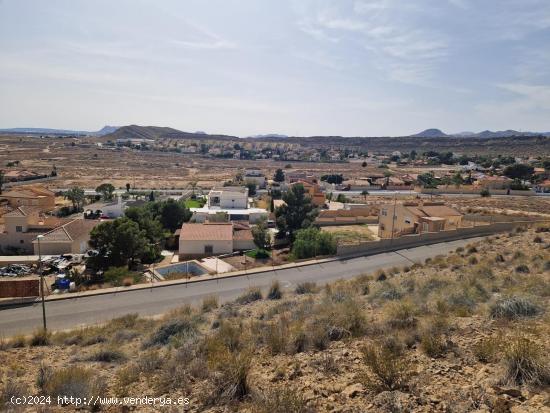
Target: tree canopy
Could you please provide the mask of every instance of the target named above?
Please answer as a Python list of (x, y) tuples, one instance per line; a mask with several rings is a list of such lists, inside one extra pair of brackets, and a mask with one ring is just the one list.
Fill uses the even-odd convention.
[(313, 222), (317, 214), (317, 211), (310, 198), (301, 184), (291, 186), (293, 187), (282, 196), (286, 204), (276, 209), (275, 213), (277, 226), (280, 234), (289, 236), (292, 240), (296, 231), (300, 229), (309, 227)]
[(298, 259), (308, 258), (325, 255), (332, 255), (336, 253), (336, 242), (331, 233), (322, 231), (317, 228), (311, 227), (310, 228), (298, 230), (296, 233), (296, 237), (292, 247), (291, 253), (293, 258)]
[(126, 217), (122, 217), (114, 220), (104, 222), (93, 228), (90, 234), (90, 246), (99, 252), (98, 256), (92, 258), (96, 268), (107, 268), (113, 266), (117, 266), (128, 265), (129, 268), (133, 267), (136, 260), (146, 256), (150, 251), (150, 244), (147, 238), (145, 231), (141, 229), (137, 223)]
[(535, 169), (531, 166), (523, 164), (513, 164), (508, 166), (504, 170), (504, 175), (512, 179), (519, 179), (528, 180), (532, 178)]
[(285, 175), (282, 169), (278, 168), (280, 169), (277, 169), (274, 175), (274, 176), (273, 180), (276, 182), (284, 182), (285, 178)]
[(66, 192), (65, 195), (66, 198), (71, 201), (73, 208), (73, 210), (79, 210), (83, 207), (85, 196), (85, 190), (79, 187), (73, 187)]
[(104, 183), (100, 185), (94, 190), (97, 192), (101, 195), (104, 200), (112, 200), (113, 198), (113, 194), (115, 190), (115, 188), (112, 184), (108, 183)]

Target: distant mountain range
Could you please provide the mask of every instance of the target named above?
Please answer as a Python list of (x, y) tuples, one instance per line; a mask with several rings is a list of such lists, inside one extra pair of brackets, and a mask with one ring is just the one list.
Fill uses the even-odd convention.
[(522, 132), (514, 130), (496, 131), (492, 131), (486, 130), (478, 133), (470, 132), (463, 132), (452, 134), (447, 134), (439, 129), (432, 128), (434, 129), (427, 129), (417, 134), (411, 135), (409, 136), (414, 137), (431, 138), (444, 137), (456, 137), (495, 138), (503, 137), (522, 136), (550, 136), (550, 132)]
[(104, 126), (103, 128), (95, 132), (91, 131), (85, 131), (69, 130), (61, 129), (39, 128), (22, 128), (0, 129), (0, 133), (19, 134), (46, 135), (68, 136), (72, 135), (83, 136), (103, 136), (112, 133), (118, 129), (118, 126)]
[[(7, 134), (17, 134), (67, 136), (75, 135), (80, 136), (103, 137), (110, 140), (123, 139), (150, 139), (154, 140), (167, 138), (174, 139), (219, 140), (237, 140), (242, 139), (236, 136), (220, 134), (209, 134), (203, 131), (187, 132), (168, 127), (130, 125), (121, 127), (113, 126), (105, 126), (97, 131), (84, 131), (60, 129), (38, 128), (22, 128), (0, 129), (0, 133)], [(448, 134), (439, 129), (431, 128), (416, 134), (396, 138), (478, 138), (485, 139), (496, 138), (550, 136), (550, 132), (522, 132), (514, 130), (496, 131), (486, 130), (478, 133), (472, 132), (463, 132)], [(292, 141), (301, 140), (306, 141), (311, 139), (322, 140), (335, 138), (339, 139), (356, 139), (361, 137), (306, 136), (300, 137), (273, 133), (248, 136), (247, 139), (274, 141)]]

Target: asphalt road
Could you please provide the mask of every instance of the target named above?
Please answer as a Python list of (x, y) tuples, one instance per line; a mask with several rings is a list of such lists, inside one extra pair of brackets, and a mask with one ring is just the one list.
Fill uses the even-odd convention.
[[(249, 276), (237, 277), (186, 284), (182, 284), (110, 294), (67, 299), (47, 302), (46, 309), (49, 330), (59, 330), (103, 322), (112, 318), (132, 313), (148, 316), (162, 313), (185, 304), (199, 304), (206, 295), (217, 295), (221, 303), (235, 298), (251, 286), (260, 287), (266, 290), (274, 279), (278, 279), (284, 289), (294, 289), (297, 284), (306, 281), (313, 281), (320, 285), (336, 280), (349, 278), (381, 269), (410, 265), (414, 262), (422, 262), (427, 258), (446, 253), (481, 238), (470, 239), (447, 242), (364, 257), (347, 259), (306, 266), (253, 274)], [(42, 325), (41, 304), (30, 305), (0, 310), (0, 338), (22, 333), (30, 333)]]

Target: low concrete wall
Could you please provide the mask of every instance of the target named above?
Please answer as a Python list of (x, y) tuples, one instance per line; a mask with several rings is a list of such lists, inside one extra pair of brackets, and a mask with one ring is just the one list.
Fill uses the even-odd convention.
[(356, 225), (369, 224), (378, 224), (378, 217), (373, 217), (355, 218), (351, 217), (347, 218), (329, 219), (331, 218), (323, 219), (316, 219), (315, 224), (321, 227), (332, 226)]
[(39, 297), (39, 279), (27, 279), (25, 280), (6, 280), (0, 281), (0, 298), (30, 297)]
[[(514, 215), (492, 214), (465, 214), (463, 217), (463, 221), (478, 222), (494, 223), (501, 222), (540, 222), (542, 217), (538, 216), (530, 216)], [(550, 217), (549, 220), (550, 223)]]
[[(440, 187), (436, 189), (415, 187), (415, 191), (424, 194), (472, 194), (479, 195), (484, 188), (481, 187), (473, 189), (467, 188), (469, 189), (457, 188), (453, 186), (447, 187)], [(510, 190), (509, 195), (507, 189), (489, 189), (490, 195), (502, 195), (525, 196), (536, 196), (536, 193), (532, 190)]]
[(337, 256), (368, 254), (376, 254), (406, 248), (410, 248), (442, 242), (491, 235), (500, 232), (508, 232), (519, 226), (527, 226), (533, 223), (532, 221), (527, 222), (523, 221), (521, 222), (502, 222), (465, 228), (461, 228), (457, 230), (443, 231), (435, 233), (425, 233), (417, 235), (408, 235), (393, 239), (383, 239), (379, 241), (366, 242), (353, 245), (339, 245), (337, 249)]

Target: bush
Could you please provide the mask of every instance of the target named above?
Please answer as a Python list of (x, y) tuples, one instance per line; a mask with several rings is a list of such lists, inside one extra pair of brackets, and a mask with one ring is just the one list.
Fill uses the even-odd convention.
[(153, 372), (159, 369), (162, 365), (163, 360), (157, 350), (151, 350), (141, 354), (138, 363), (138, 371), (148, 374)]
[(428, 332), (423, 333), (420, 339), (421, 348), (427, 356), (434, 358), (440, 357), (446, 352), (447, 348), (443, 335), (430, 331), (426, 331)]
[(118, 370), (115, 375), (114, 390), (116, 397), (122, 397), (129, 396), (130, 385), (138, 381), (139, 379), (140, 370), (136, 364), (130, 364), (123, 367)]
[(104, 274), (104, 280), (114, 286), (118, 286), (122, 285), (122, 280), (128, 276), (129, 272), (127, 267), (121, 266), (123, 267), (110, 267)]
[(505, 374), (504, 379), (509, 382), (519, 385), (525, 384), (536, 385), (543, 385), (550, 384), (550, 370), (547, 359), (547, 355), (540, 346), (525, 337), (516, 337), (510, 340), (505, 348), (504, 355)]
[(119, 363), (124, 361), (128, 358), (122, 351), (114, 349), (107, 348), (103, 348), (94, 352), (85, 359), (87, 361), (99, 362), (110, 363)]
[(256, 413), (301, 413), (312, 412), (307, 406), (306, 402), (300, 393), (290, 388), (283, 388), (281, 389), (272, 389), (262, 393), (256, 394), (253, 400), (254, 407), (253, 411)]
[(7, 380), (4, 385), (0, 389), (0, 410), (8, 412), (15, 411), (21, 407), (16, 405), (11, 402), (12, 398), (20, 398), (26, 396), (30, 394), (27, 386), (23, 383), (13, 380)]
[(208, 312), (217, 308), (218, 308), (218, 300), (217, 296), (212, 295), (207, 297), (206, 296), (203, 300), (202, 305), (202, 311), (207, 312)]
[(277, 300), (282, 298), (282, 293), (280, 285), (280, 283), (276, 280), (272, 282), (270, 289), (268, 293), (267, 298), (271, 300)]
[(530, 272), (530, 270), (528, 266), (524, 264), (519, 264), (515, 269), (515, 270), (517, 273), (521, 273), (526, 274)]
[(490, 197), (491, 195), (490, 191), (487, 189), (483, 189), (482, 191), (481, 189), (480, 196), (483, 197)]
[(499, 350), (499, 343), (497, 339), (493, 338), (486, 338), (488, 339), (483, 339), (475, 344), (474, 343), (473, 350), (474, 355), (478, 361), (485, 363), (493, 362), (496, 361), (496, 356)]
[(39, 329), (34, 332), (30, 339), (29, 344), (31, 346), (47, 346), (51, 344), (51, 335), (48, 331), (43, 329)]
[(271, 324), (265, 327), (264, 334), (264, 340), (271, 354), (273, 355), (281, 353), (285, 351), (287, 347), (287, 343), (288, 331), (285, 324), (281, 321), (279, 323)]
[(498, 319), (505, 319), (512, 320), (524, 317), (533, 317), (542, 313), (542, 309), (528, 298), (514, 296), (512, 297), (504, 298), (491, 305), (489, 310), (491, 318)]
[(316, 283), (314, 282), (304, 282), (298, 284), (295, 290), (295, 293), (300, 295), (303, 294), (311, 294), (316, 292), (317, 290)]
[(46, 386), (47, 384), (50, 380), (53, 374), (53, 369), (42, 362), (41, 362), (39, 366), (37, 376), (35, 382), (36, 386), (42, 394), (45, 392)]
[(187, 318), (185, 319), (178, 319), (170, 320), (161, 325), (144, 344), (145, 348), (154, 346), (167, 345), (171, 339), (176, 336), (183, 336), (186, 338), (195, 336), (197, 332), (196, 322), (191, 319)]
[(296, 237), (292, 246), (291, 257), (295, 259), (300, 259), (309, 258), (317, 256), (332, 255), (336, 254), (336, 242), (333, 236), (330, 232), (322, 231), (313, 227), (296, 231)]
[(256, 249), (246, 253), (246, 255), (252, 258), (257, 259), (266, 259), (270, 257), (270, 252), (264, 249)]
[(79, 398), (89, 397), (92, 395), (100, 395), (105, 393), (104, 386), (100, 378), (95, 371), (77, 366), (71, 366), (71, 367), (60, 369), (53, 371), (49, 380), (44, 386), (45, 394), (56, 398), (65, 396)]
[(249, 354), (245, 352), (235, 352), (223, 351), (214, 358), (209, 353), (209, 365), (215, 373), (212, 379), (213, 387), (208, 400), (210, 404), (215, 405), (236, 401), (242, 401), (249, 393), (249, 386), (248, 379), (251, 363), (251, 358)]
[(26, 346), (27, 342), (26, 337), (22, 335), (18, 335), (9, 340), (8, 345), (12, 348), (21, 348)]
[(366, 375), (362, 378), (367, 387), (373, 388), (379, 391), (385, 390), (389, 391), (405, 389), (408, 387), (408, 382), (412, 374), (411, 366), (401, 353), (392, 351), (392, 348), (378, 344), (362, 347), (363, 361), (369, 368), (371, 375)]
[(236, 302), (243, 305), (251, 303), (260, 300), (262, 300), (263, 297), (260, 289), (255, 287), (251, 287), (253, 288), (250, 288), (244, 293), (236, 299)]
[(390, 303), (386, 310), (386, 323), (391, 327), (400, 329), (413, 327), (417, 324), (417, 320), (415, 316), (415, 310), (410, 303), (402, 302), (398, 302), (396, 303)]

